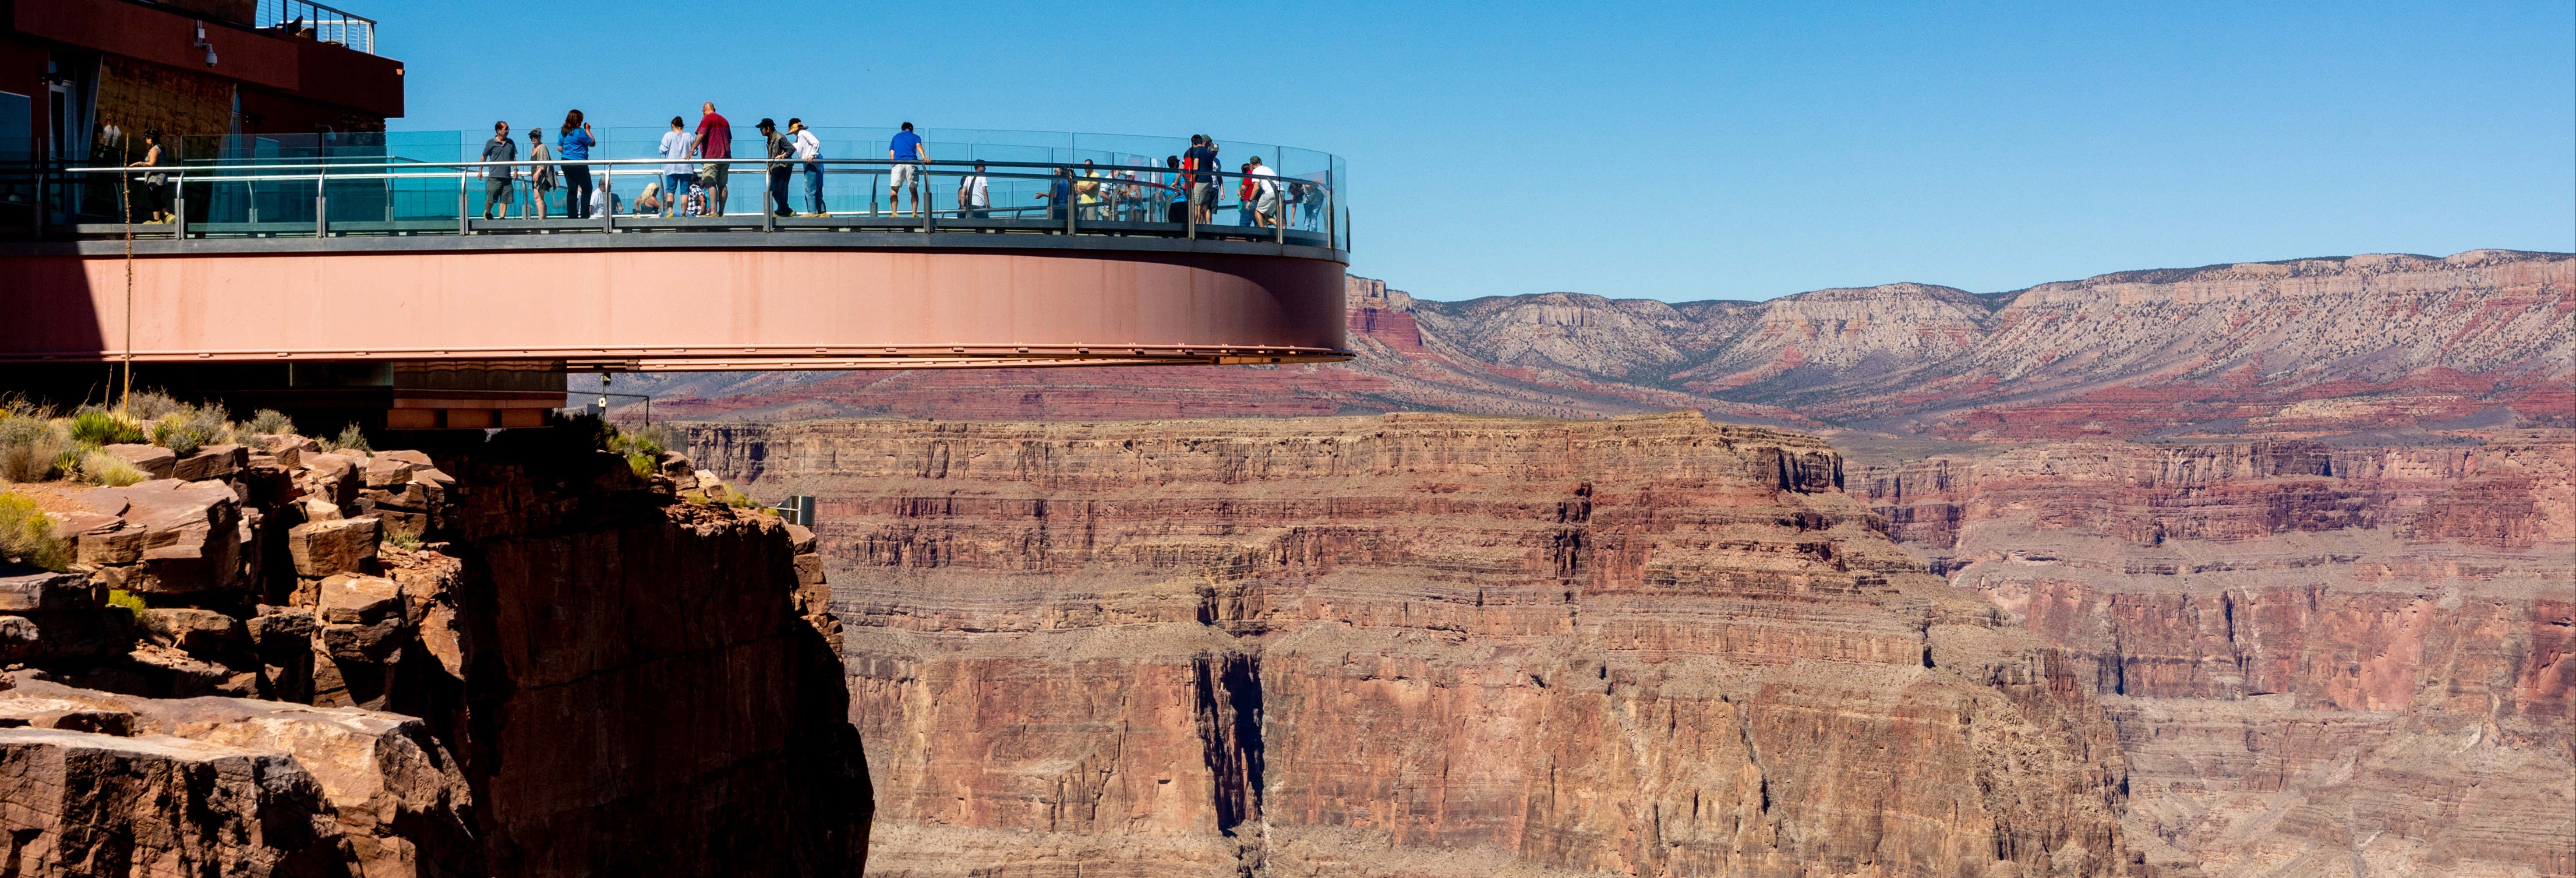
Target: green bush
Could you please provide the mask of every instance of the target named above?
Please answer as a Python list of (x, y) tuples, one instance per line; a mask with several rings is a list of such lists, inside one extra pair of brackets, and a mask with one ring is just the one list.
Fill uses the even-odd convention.
[(53, 523), (32, 498), (13, 493), (0, 493), (0, 558), (56, 571), (66, 570), (71, 559), (70, 547), (53, 535)]
[(354, 423), (348, 423), (336, 437), (328, 440), (317, 440), (323, 450), (335, 452), (345, 450), (372, 453), (373, 449), (360, 427)]
[(222, 408), (182, 406), (155, 421), (152, 432), (152, 441), (183, 457), (194, 453), (205, 446), (230, 441), (231, 425)]
[(274, 409), (260, 409), (255, 411), (247, 426), (247, 432), (259, 435), (297, 435), (297, 429), (288, 416)]
[(40, 481), (51, 477), (66, 452), (73, 448), (72, 437), (50, 420), (25, 414), (0, 414), (0, 480), (19, 482)]
[(126, 609), (129, 613), (138, 617), (148, 608), (148, 604), (138, 595), (122, 589), (110, 589), (107, 603), (111, 606)]
[(81, 408), (72, 418), (70, 431), (73, 441), (85, 446), (140, 443), (146, 440), (142, 430), (105, 409), (93, 406)]

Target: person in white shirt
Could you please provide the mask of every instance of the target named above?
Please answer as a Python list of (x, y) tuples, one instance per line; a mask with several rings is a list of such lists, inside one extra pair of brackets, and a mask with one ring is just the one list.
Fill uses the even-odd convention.
[(984, 164), (979, 162), (974, 165), (974, 173), (961, 178), (957, 199), (965, 219), (989, 219), (989, 182)]
[(1266, 227), (1276, 227), (1280, 221), (1281, 200), (1275, 171), (1264, 165), (1257, 155), (1250, 159), (1250, 174), (1257, 179), (1258, 193), (1255, 218), (1258, 225)]
[(694, 147), (694, 139), (686, 132), (684, 120), (676, 115), (671, 121), (671, 129), (660, 140), (660, 154), (666, 161), (662, 167), (665, 192), (672, 196), (670, 205), (666, 203), (664, 217), (682, 215), (679, 203), (691, 189), (696, 171), (688, 161)]
[(811, 215), (818, 216), (827, 215), (823, 191), (824, 169), (820, 162), (822, 147), (820, 140), (799, 118), (792, 118), (787, 122), (794, 147), (794, 158), (804, 163), (802, 167)]

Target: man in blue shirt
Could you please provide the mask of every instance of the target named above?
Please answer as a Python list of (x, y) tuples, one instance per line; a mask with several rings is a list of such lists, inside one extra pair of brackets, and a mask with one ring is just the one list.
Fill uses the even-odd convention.
[(1191, 135), (1191, 146), (1183, 156), (1185, 166), (1194, 170), (1188, 176), (1191, 211), (1195, 224), (1211, 224), (1213, 211), (1217, 202), (1217, 177), (1207, 172), (1217, 168), (1217, 152), (1212, 140), (1204, 135)]
[(927, 160), (926, 148), (921, 137), (914, 132), (912, 122), (902, 122), (900, 131), (890, 142), (889, 158), (899, 162), (891, 168), (889, 209), (901, 214), (901, 193), (909, 187), (914, 192), (914, 208), (916, 213), (925, 209), (921, 202), (924, 187), (918, 177), (920, 169), (918, 162)]

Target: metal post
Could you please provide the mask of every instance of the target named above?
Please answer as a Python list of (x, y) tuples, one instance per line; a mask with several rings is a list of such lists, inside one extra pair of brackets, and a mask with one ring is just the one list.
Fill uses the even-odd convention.
[(457, 208), (459, 216), (458, 234), (466, 235), (471, 233), (469, 206), (469, 200), (467, 192), (467, 171), (460, 171), (459, 182), (457, 192)]
[(1196, 203), (1195, 194), (1195, 184), (1192, 179), (1193, 174), (1182, 174), (1181, 191), (1188, 239), (1193, 240), (1197, 239), (1197, 224), (1195, 218)]
[(764, 176), (762, 180), (763, 191), (761, 213), (761, 231), (766, 232), (775, 231), (775, 220), (776, 206), (769, 203), (771, 187), (769, 178), (771, 174), (770, 169), (764, 167)]
[(614, 165), (601, 165), (601, 173), (598, 177), (598, 191), (605, 193), (605, 197), (600, 200), (604, 208), (600, 213), (601, 229), (602, 233), (614, 233), (614, 219), (617, 204), (612, 183)]
[(316, 214), (314, 236), (318, 238), (327, 238), (327, 197), (319, 180), (317, 178), (317, 190), (315, 202)]
[(922, 202), (935, 194), (935, 189), (930, 180), (930, 170), (925, 161), (918, 169), (916, 180), (922, 185), (916, 194), (916, 206), (922, 213), (922, 232), (927, 233), (935, 232), (935, 222), (930, 207)]
[(1066, 219), (1065, 234), (1070, 235), (1077, 234), (1076, 220), (1078, 213), (1079, 198), (1074, 194), (1074, 187), (1079, 184), (1079, 179), (1070, 176), (1070, 166), (1059, 169), (1059, 173), (1065, 175), (1069, 182), (1065, 191), (1065, 196), (1059, 204), (1060, 208), (1064, 210)]
[(183, 176), (174, 173), (171, 177), (171, 185), (178, 187), (173, 190), (174, 215), (172, 222), (172, 235), (174, 240), (184, 240), (186, 236), (186, 193)]
[[(1284, 247), (1285, 239), (1285, 220), (1287, 213), (1287, 190), (1282, 179), (1274, 174), (1270, 187), (1276, 206), (1275, 214), (1273, 217), (1276, 242)], [(1256, 200), (1256, 212), (1258, 207)]]

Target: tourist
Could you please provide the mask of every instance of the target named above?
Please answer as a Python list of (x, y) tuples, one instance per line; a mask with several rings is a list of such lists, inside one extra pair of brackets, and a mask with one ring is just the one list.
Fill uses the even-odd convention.
[(651, 216), (661, 213), (666, 206), (668, 198), (660, 181), (648, 182), (635, 203), (637, 216)]
[[(173, 195), (175, 187), (171, 185), (166, 174), (148, 173), (141, 176), (146, 205), (151, 217), (147, 224), (172, 222), (175, 218), (172, 206), (175, 202)], [(177, 164), (168, 148), (162, 142), (162, 133), (156, 129), (147, 129), (143, 134), (147, 149), (143, 160), (132, 163), (127, 167), (163, 167)], [(131, 220), (130, 212), (125, 219)]]
[(1187, 222), (1186, 180), (1181, 172), (1182, 158), (1168, 155), (1166, 161), (1167, 172), (1161, 177), (1165, 187), (1157, 192), (1157, 203), (1161, 205), (1164, 221), (1177, 224)]
[(824, 167), (820, 164), (821, 142), (809, 127), (805, 126), (799, 118), (790, 118), (789, 128), (794, 137), (796, 157), (805, 162), (803, 168), (811, 216), (827, 216), (824, 194)]
[(921, 166), (917, 163), (927, 160), (926, 144), (914, 131), (912, 122), (901, 122), (901, 131), (890, 140), (889, 158), (898, 162), (891, 168), (889, 180), (889, 209), (896, 214), (902, 213), (902, 192), (909, 187), (913, 191), (915, 211), (922, 210), (921, 197), (926, 189), (918, 178)]
[(990, 215), (989, 181), (984, 163), (977, 161), (973, 173), (962, 178), (957, 195), (962, 217), (968, 219), (987, 219)]
[(1255, 224), (1252, 213), (1255, 200), (1256, 185), (1250, 174), (1252, 164), (1238, 165), (1237, 192), (1237, 226), (1250, 226)]
[(660, 140), (660, 156), (666, 160), (663, 165), (664, 217), (683, 215), (684, 207), (679, 203), (693, 183), (694, 170), (688, 161), (693, 155), (693, 140), (686, 132), (683, 117), (675, 116), (670, 122), (670, 129)]
[(729, 161), (712, 161), (731, 159), (729, 122), (717, 112), (712, 102), (704, 102), (702, 106), (702, 117), (696, 132), (695, 146), (701, 162), (698, 184), (712, 200), (700, 200), (701, 215), (722, 216), (727, 205), (729, 192), (728, 181), (731, 165)]
[(492, 220), (497, 208), (501, 218), (507, 218), (512, 194), (512, 180), (517, 171), (515, 166), (500, 163), (515, 162), (518, 158), (516, 141), (510, 136), (508, 124), (504, 121), (495, 122), (495, 135), (483, 146), (482, 161), (489, 163), (485, 167), (487, 197), (483, 219)]
[(1212, 141), (1204, 135), (1192, 135), (1190, 148), (1184, 152), (1183, 160), (1187, 173), (1190, 210), (1192, 221), (1199, 224), (1211, 224), (1218, 198), (1216, 175), (1210, 172), (1216, 168), (1216, 151)]
[[(547, 199), (560, 182), (557, 170), (553, 164), (540, 164), (534, 166), (529, 174), (529, 193), (534, 214), (536, 219), (548, 219)], [(533, 123), (529, 133), (529, 147), (528, 160), (534, 162), (550, 162), (555, 156), (545, 143), (542, 128)], [(574, 207), (568, 196), (566, 211), (568, 218), (574, 211)]]
[(621, 199), (613, 193), (611, 186), (603, 185), (593, 189), (591, 197), (586, 203), (587, 209), (582, 218), (610, 216), (618, 211)]
[(1075, 197), (1080, 214), (1082, 220), (1099, 220), (1106, 219), (1101, 206), (1102, 192), (1101, 174), (1091, 159), (1084, 159), (1082, 163), (1084, 170), (1079, 181), (1074, 186)]
[(591, 171), (585, 163), (589, 157), (589, 150), (596, 142), (581, 110), (569, 111), (559, 132), (556, 156), (565, 162), (562, 171), (566, 188), (567, 212), (574, 219), (589, 218), (593, 213), (590, 206), (594, 200)]
[(1258, 225), (1273, 228), (1280, 228), (1284, 219), (1282, 197), (1276, 172), (1263, 164), (1259, 155), (1250, 158), (1248, 170), (1249, 179), (1257, 181), (1257, 202), (1253, 208), (1253, 215)]
[(1035, 196), (1051, 203), (1049, 215), (1053, 221), (1061, 222), (1068, 218), (1072, 191), (1070, 169), (1060, 167), (1055, 169), (1048, 190)]
[(795, 152), (792, 138), (778, 131), (773, 119), (763, 118), (755, 126), (763, 134), (766, 156), (771, 160), (767, 166), (769, 192), (772, 202), (770, 209), (777, 216), (794, 216), (789, 202), (788, 188), (792, 171), (791, 163), (787, 160)]

